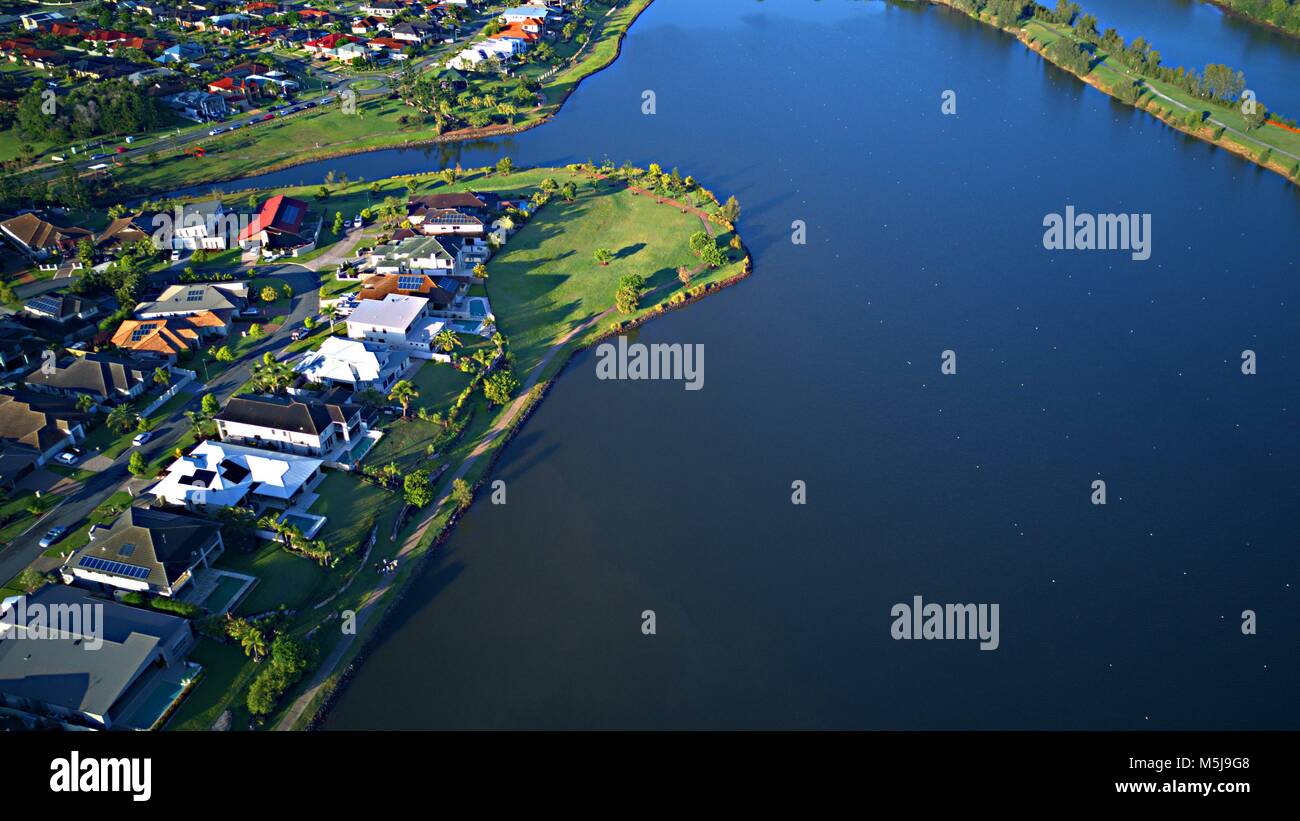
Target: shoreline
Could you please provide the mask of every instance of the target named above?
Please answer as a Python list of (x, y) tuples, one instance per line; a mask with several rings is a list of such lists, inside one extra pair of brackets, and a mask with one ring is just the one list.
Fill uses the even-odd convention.
[[(1125, 103), (1104, 83), (1090, 72), (1083, 76), (1051, 59), (1044, 48), (1031, 41), (1023, 27), (1003, 27), (978, 15), (972, 15), (956, 5), (952, 0), (926, 0), (929, 4), (950, 10), (989, 27), (1012, 36), (1026, 48), (1040, 57), (1043, 61), (1056, 68), (1067, 73), (1119, 103), (1143, 112), (1155, 118), (1165, 125), (1190, 137), (1201, 140), (1226, 151), (1264, 170), (1276, 173), (1291, 185), (1300, 185), (1300, 179), (1292, 175), (1290, 164), (1284, 164), (1274, 156), (1283, 150), (1265, 146), (1271, 154), (1266, 162), (1261, 162), (1254, 150), (1230, 136), (1226, 126), (1222, 135), (1216, 139), (1213, 135), (1217, 127), (1206, 124), (1192, 130), (1181, 123), (1161, 115), (1150, 108), (1151, 101), (1143, 96), (1133, 103)], [(1139, 74), (1147, 93), (1159, 96), (1146, 78)], [(1292, 158), (1292, 162), (1300, 164), (1300, 159)]]
[(1292, 31), (1276, 24), (1271, 21), (1257, 18), (1231, 6), (1221, 0), (1202, 0), (1218, 8), (1225, 14), (1248, 23), (1293, 39), (1300, 40), (1300, 32)]
[[(442, 134), (410, 140), (404, 143), (381, 147), (342, 147), (319, 154), (275, 162), (253, 171), (185, 184), (182, 189), (214, 186), (280, 172), (308, 164), (381, 151), (414, 149), (423, 147), (464, 143), (516, 135), (550, 123), (562, 110), (569, 98), (585, 81), (615, 64), (621, 55), (623, 41), (642, 14), (653, 4), (654, 0), (645, 0), (644, 5), (637, 9), (617, 39), (613, 53), (608, 60), (574, 82), (554, 104), (554, 110), (543, 114), (535, 120), (515, 125), (502, 124), (476, 129), (468, 128)], [(164, 190), (153, 187), (127, 191), (129, 199), (164, 194), (178, 189)], [(582, 65), (578, 63), (566, 68), (572, 69)], [(205, 141), (198, 141), (195, 145), (202, 145)]]
[[(547, 364), (545, 360), (538, 364), (538, 380), (531, 388), (522, 391), (516, 401), (526, 400), (507, 422), (497, 441), (492, 441), (481, 473), (470, 487), (474, 496), (490, 480), (492, 473), (508, 447), (571, 365), (578, 355), (614, 337), (624, 334), (670, 312), (679, 310), (740, 283), (752, 276), (754, 269), (753, 255), (741, 238), (739, 252), (740, 272), (718, 281), (703, 284), (680, 300), (663, 299), (651, 304), (645, 313), (627, 320), (615, 320), (601, 329), (587, 343), (569, 346), (567, 341), (560, 341), (559, 364), (549, 378), (542, 379), (541, 375)], [(403, 602), (430, 559), (453, 534), (462, 516), (474, 507), (472, 503), (468, 508), (454, 510), (420, 555), (412, 559), (410, 575), (395, 584), (374, 620), (366, 622), (358, 636), (359, 642), (355, 650), (347, 651), (333, 670), (312, 672), (322, 674), (321, 692), (311, 697), (321, 699), (313, 710), (312, 703), (287, 727), (279, 727), (285, 716), (271, 730), (316, 730), (327, 717), (336, 702), (375, 647), (396, 605)], [(591, 322), (599, 324), (607, 312), (592, 316)], [(292, 710), (294, 702), (308, 694), (300, 692), (287, 709)], [(727, 223), (724, 227), (739, 234), (734, 225)]]

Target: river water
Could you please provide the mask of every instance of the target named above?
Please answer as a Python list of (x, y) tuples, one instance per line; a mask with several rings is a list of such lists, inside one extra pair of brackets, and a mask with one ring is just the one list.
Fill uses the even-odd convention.
[[(756, 275), (737, 287), (646, 325), (639, 341), (704, 344), (706, 386), (596, 380), (593, 355), (580, 355), (498, 464), (509, 503), (478, 502), (418, 579), (325, 723), (327, 728), (1299, 728), (1297, 520), (1300, 397), (1299, 196), (1285, 181), (1112, 102), (1000, 34), (945, 9), (852, 2), (658, 0), (632, 28), (617, 64), (584, 83), (552, 125), (491, 144), (349, 157), (268, 176), (260, 184), (319, 180), (327, 168), (369, 178), (456, 162), (480, 166), (506, 153), (525, 166), (604, 158), (677, 166), (745, 206), (740, 228), (756, 259)], [(1220, 56), (1187, 26), (1208, 11), (1162, 0), (1171, 14), (1153, 19), (1096, 8), (1104, 24), (1141, 29), (1175, 62), (1234, 62), (1282, 94), (1300, 66), (1292, 47), (1219, 23)], [(926, 601), (998, 604), (999, 648), (985, 652), (973, 641), (894, 641), (890, 608), (919, 594)], [(1044, 250), (1043, 217), (1065, 210), (1151, 214), (1151, 259), (1120, 252)], [(1242, 350), (1257, 352), (1258, 375), (1241, 374)], [(942, 351), (957, 352), (957, 374), (940, 375)], [(1107, 505), (1089, 503), (1095, 479), (1107, 482)], [(657, 115), (640, 114), (645, 89), (657, 92)], [(1242, 611), (1256, 611), (1258, 634), (1242, 635)], [(956, 92), (957, 115), (940, 114), (943, 91)], [(642, 635), (642, 611), (655, 610), (657, 634)], [(807, 483), (807, 505), (791, 504), (794, 481)], [(807, 244), (791, 243), (792, 221), (807, 224)]]

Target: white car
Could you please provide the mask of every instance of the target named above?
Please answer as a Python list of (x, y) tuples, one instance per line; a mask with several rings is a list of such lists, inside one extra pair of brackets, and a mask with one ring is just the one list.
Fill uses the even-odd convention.
[(135, 448), (145, 444), (152, 439), (152, 432), (145, 431), (139, 433), (132, 439), (132, 444)]
[(76, 464), (79, 460), (82, 454), (81, 449), (71, 448), (59, 454), (56, 458), (60, 463), (71, 466)]
[(209, 130), (208, 135), (211, 136), (215, 136), (225, 132), (225, 128), (221, 127), (217, 127)]

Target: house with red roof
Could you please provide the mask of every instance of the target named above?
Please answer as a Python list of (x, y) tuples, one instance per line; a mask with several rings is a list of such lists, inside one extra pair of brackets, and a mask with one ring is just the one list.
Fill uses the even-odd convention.
[(322, 57), (329, 58), (335, 56), (337, 49), (347, 44), (359, 42), (359, 39), (348, 34), (336, 33), (331, 34), (306, 42), (303, 47), (308, 51)]
[(308, 206), (306, 202), (282, 195), (277, 195), (265, 201), (248, 226), (241, 231), (238, 237), (239, 246), (249, 254), (267, 257), (296, 256), (314, 250), (316, 234), (319, 230), (319, 221), (312, 229), (305, 229), (304, 225), (308, 214)]

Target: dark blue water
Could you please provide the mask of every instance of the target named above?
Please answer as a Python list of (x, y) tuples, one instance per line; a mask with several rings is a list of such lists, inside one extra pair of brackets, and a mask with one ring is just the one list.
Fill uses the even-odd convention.
[[(478, 502), (408, 595), (325, 725), (329, 728), (563, 727), (1180, 728), (1300, 727), (1298, 520), (1300, 195), (1285, 181), (1123, 107), (1047, 65), (1012, 40), (946, 10), (865, 3), (658, 0), (634, 27), (615, 66), (585, 83), (553, 124), (490, 147), (465, 147), (461, 162), (478, 166), (504, 153), (527, 165), (602, 158), (677, 166), (745, 206), (740, 228), (756, 259), (756, 275), (738, 287), (645, 326), (640, 341), (705, 344), (706, 388), (691, 393), (672, 383), (597, 381), (591, 354), (579, 357), (498, 465), (510, 503)], [(1117, 253), (1044, 251), (1041, 220), (1070, 203), (1082, 211), (1151, 213), (1154, 253), (1145, 263)], [(919, 593), (928, 601), (999, 603), (1001, 648), (983, 653), (971, 642), (892, 641), (890, 607)], [(354, 178), (440, 166), (451, 154), (387, 152), (329, 163)], [(1238, 358), (1247, 347), (1259, 355), (1259, 375), (1242, 376)], [(1108, 481), (1108, 505), (1088, 503), (1093, 479)], [(940, 351), (957, 351), (958, 374), (939, 375)], [(276, 176), (278, 182), (320, 178), (320, 165)], [(1242, 610), (1258, 612), (1259, 635), (1241, 635)], [(640, 115), (642, 90), (657, 91), (658, 115)], [(791, 481), (808, 482), (808, 505), (790, 504)], [(958, 116), (939, 114), (944, 89), (957, 92)], [(656, 610), (658, 635), (641, 635), (642, 610)], [(807, 222), (808, 245), (790, 243), (794, 219)]]

